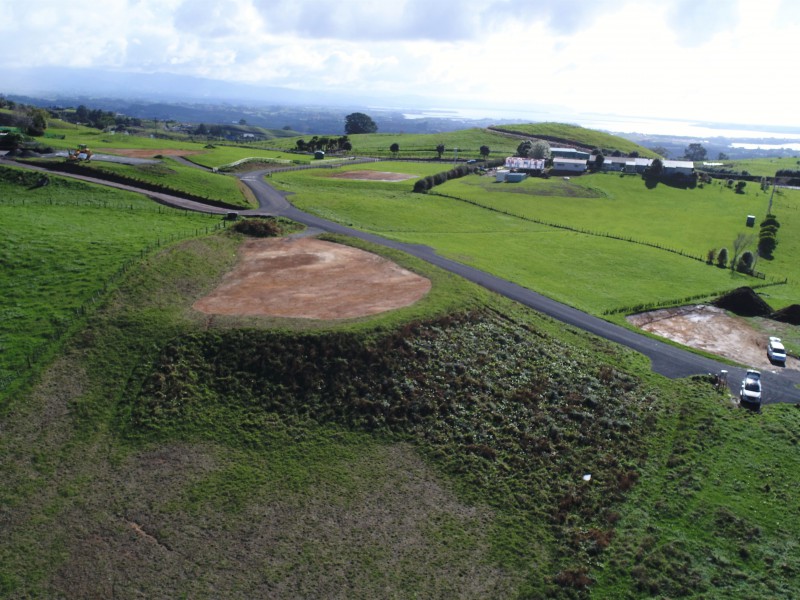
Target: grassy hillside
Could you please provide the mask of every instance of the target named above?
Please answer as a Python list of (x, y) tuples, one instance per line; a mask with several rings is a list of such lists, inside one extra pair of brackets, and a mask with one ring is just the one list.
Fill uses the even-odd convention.
[[(753, 415), (729, 409), (704, 381), (666, 386), (637, 357), (542, 320), (413, 261), (405, 264), (435, 279), (433, 296), (421, 307), (336, 328), (294, 331), (288, 320), (280, 330), (221, 323), (210, 330), (187, 306), (225, 270), (236, 239), (227, 236), (193, 241), (160, 253), (134, 272), (26, 398), (13, 401), (3, 414), (3, 513), (8, 523), (0, 556), (2, 590), (6, 596), (188, 595), (193, 596), (336, 596), (346, 584), (348, 597), (402, 596), (545, 597), (628, 596), (729, 591), (757, 598), (797, 590), (795, 581), (773, 577), (797, 569), (795, 523), (776, 528), (769, 521), (799, 508), (790, 491), (794, 464), (763, 466), (770, 490), (743, 470), (753, 464), (745, 458), (769, 440), (770, 453), (786, 453), (795, 442), (792, 407), (771, 407), (762, 427), (752, 428)], [(731, 469), (728, 445), (736, 444), (742, 467)], [(718, 493), (735, 489), (744, 502), (732, 504)], [(706, 515), (703, 538), (685, 538)], [(675, 528), (675, 514), (685, 514), (684, 533)]]
[(0, 396), (17, 378), (17, 374), (27, 371), (60, 335), (83, 322), (86, 311), (102, 299), (106, 290), (112, 288), (131, 263), (166, 243), (212, 231), (222, 223), (219, 218), (161, 207), (139, 195), (52, 176), (47, 186), (37, 187), (40, 175), (14, 168), (0, 166), (0, 220), (3, 224), (3, 234), (0, 240), (0, 272), (4, 283), (0, 301), (0, 336), (3, 351), (0, 355)]
[(505, 124), (495, 129), (516, 133), (522, 135), (541, 138), (551, 140), (551, 145), (558, 145), (558, 143), (573, 143), (589, 148), (600, 148), (611, 152), (618, 150), (626, 155), (632, 152), (638, 152), (640, 156), (654, 158), (658, 156), (651, 150), (618, 136), (595, 130), (569, 124), (550, 122), (543, 123), (519, 124)]
[[(372, 156), (394, 157), (404, 159), (432, 159), (437, 157), (436, 147), (440, 144), (445, 145), (445, 152), (442, 157), (443, 162), (452, 162), (456, 156), (460, 159), (480, 159), (480, 149), (484, 144), (490, 148), (490, 158), (502, 158), (514, 154), (521, 141), (515, 137), (481, 128), (472, 128), (458, 131), (433, 134), (391, 134), (387, 133), (359, 134), (348, 136), (353, 146), (352, 154)], [(297, 139), (311, 140), (310, 136), (274, 141), (273, 146), (289, 149), (295, 149)], [(393, 143), (397, 143), (400, 151), (395, 155), (389, 150)]]
[[(229, 232), (199, 237), (141, 254), (136, 214), (148, 214), (150, 231), (171, 226), (171, 216), (143, 199), (130, 214), (88, 185), (74, 189), (71, 197), (55, 193), (72, 185), (55, 181), (39, 190), (14, 170), (1, 196), (15, 198), (13, 218), (25, 226), (3, 255), (4, 281), (27, 292), (9, 305), (23, 319), (38, 306), (71, 307), (86, 291), (103, 289), (112, 262), (101, 251), (125, 249), (116, 261), (134, 258), (98, 301), (83, 313), (68, 344), (50, 338), (47, 367), (27, 387), (2, 395), (0, 451), (0, 595), (7, 597), (348, 597), (552, 598), (686, 596), (771, 598), (795, 596), (800, 590), (798, 503), (794, 490), (800, 411), (791, 406), (767, 406), (760, 415), (733, 409), (705, 378), (671, 383), (651, 374), (642, 357), (536, 315), (401, 253), (385, 252), (388, 257), (433, 280), (432, 292), (416, 305), (375, 317), (335, 323), (285, 319), (211, 318), (190, 309), (233, 264), (240, 238)], [(68, 257), (82, 255), (79, 278), (64, 280), (57, 295), (47, 286), (23, 287), (32, 275), (69, 271)], [(384, 200), (399, 192), (389, 183), (339, 182), (344, 196), (360, 185)], [(447, 206), (463, 229), (478, 223)], [(99, 242), (85, 251), (82, 240)]]

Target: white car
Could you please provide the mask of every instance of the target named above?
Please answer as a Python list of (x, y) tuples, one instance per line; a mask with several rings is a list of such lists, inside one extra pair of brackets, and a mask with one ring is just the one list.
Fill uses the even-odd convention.
[(780, 338), (770, 336), (767, 348), (767, 353), (769, 358), (772, 362), (785, 364), (786, 358), (786, 353), (784, 345), (782, 343)]
[(757, 406), (761, 405), (762, 390), (760, 378), (760, 372), (753, 370), (748, 370), (742, 384), (740, 391), (740, 401), (745, 404)]

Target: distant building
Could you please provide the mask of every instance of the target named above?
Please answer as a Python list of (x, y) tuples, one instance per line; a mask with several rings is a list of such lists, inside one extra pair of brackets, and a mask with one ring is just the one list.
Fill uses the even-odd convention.
[(514, 169), (526, 171), (543, 171), (545, 167), (545, 160), (541, 159), (517, 157), (506, 157), (504, 166), (508, 169)]
[(663, 160), (663, 176), (683, 176), (690, 177), (694, 175), (694, 163), (691, 161), (675, 160)]
[(584, 173), (587, 169), (587, 159), (558, 158), (554, 158), (553, 163), (552, 170), (558, 172), (579, 173)]
[(572, 148), (555, 148), (551, 147), (550, 150), (552, 158), (563, 158), (588, 160), (591, 155), (589, 152), (579, 150)]

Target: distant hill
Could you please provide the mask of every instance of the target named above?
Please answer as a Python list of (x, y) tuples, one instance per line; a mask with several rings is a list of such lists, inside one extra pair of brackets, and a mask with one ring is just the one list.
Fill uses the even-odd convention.
[(597, 148), (602, 148), (607, 156), (617, 150), (626, 155), (636, 151), (640, 156), (654, 158), (659, 156), (651, 150), (621, 137), (600, 131), (569, 124), (549, 122), (541, 123), (519, 124), (509, 124), (490, 127), (491, 130), (509, 133), (546, 140), (553, 144), (563, 144), (569, 146), (577, 146), (590, 150)]

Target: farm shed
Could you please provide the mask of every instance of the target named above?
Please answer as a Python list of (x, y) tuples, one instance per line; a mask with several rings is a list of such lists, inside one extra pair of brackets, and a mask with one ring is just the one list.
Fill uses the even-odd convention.
[(622, 157), (605, 157), (602, 165), (600, 168), (601, 171), (606, 172), (612, 171), (615, 172), (623, 171), (626, 163), (629, 159)]
[(640, 158), (628, 158), (626, 159), (624, 171), (627, 173), (644, 173), (647, 168), (652, 164), (652, 160), (648, 158)]
[(528, 177), (527, 173), (517, 172), (511, 172), (506, 175), (505, 180), (508, 183), (518, 183), (522, 181)]
[(585, 172), (587, 169), (587, 160), (583, 159), (584, 160), (565, 158), (555, 158), (553, 161), (553, 170), (558, 172), (581, 173)]
[(589, 152), (579, 150), (572, 148), (554, 148), (552, 146), (550, 150), (552, 158), (565, 158), (581, 160), (588, 160), (591, 156)]
[(666, 176), (673, 176), (677, 175), (692, 176), (694, 173), (694, 164), (692, 161), (670, 160), (664, 160), (663, 165), (664, 169), (662, 173)]
[(505, 167), (508, 169), (516, 169), (528, 171), (543, 171), (545, 167), (545, 160), (541, 159), (517, 157), (507, 157), (505, 160)]
[(507, 175), (510, 174), (510, 171), (506, 169), (498, 169), (496, 172), (496, 182), (505, 182), (506, 180)]

